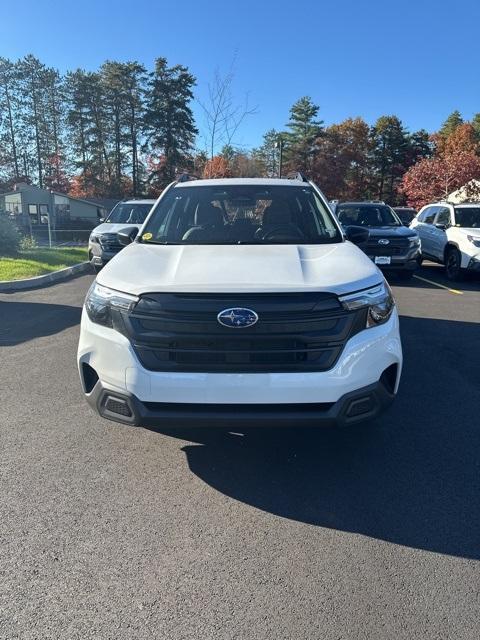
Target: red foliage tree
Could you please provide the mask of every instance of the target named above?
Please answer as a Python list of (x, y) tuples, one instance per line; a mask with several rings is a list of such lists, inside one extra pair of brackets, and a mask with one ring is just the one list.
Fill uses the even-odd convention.
[(338, 198), (342, 200), (365, 198), (368, 189), (369, 167), (369, 155), (371, 151), (371, 142), (369, 136), (369, 127), (363, 119), (357, 117), (348, 119), (325, 129), (324, 133), (316, 142), (317, 152), (313, 162), (312, 171), (312, 176), (330, 198)]
[(50, 189), (62, 193), (68, 193), (71, 187), (71, 181), (69, 176), (68, 176), (64, 167), (65, 161), (64, 157), (59, 153), (51, 155), (46, 161), (44, 168), (44, 185)]
[(465, 185), (471, 180), (480, 178), (480, 158), (473, 153), (463, 151), (458, 153), (451, 153), (443, 157), (423, 160), (410, 168), (403, 177), (402, 190), (406, 196), (409, 205), (418, 209), (430, 202), (447, 197), (449, 193)]
[(86, 198), (95, 196), (90, 187), (90, 180), (88, 176), (84, 174), (77, 175), (72, 178), (70, 184), (70, 188), (67, 194), (75, 198)]
[(469, 153), (478, 153), (479, 145), (475, 129), (471, 123), (465, 123), (458, 126), (450, 135), (446, 140), (444, 152), (447, 155), (457, 154), (462, 152)]
[(205, 164), (203, 175), (204, 178), (223, 178), (230, 177), (231, 173), (227, 159), (222, 156), (218, 155), (215, 156)]

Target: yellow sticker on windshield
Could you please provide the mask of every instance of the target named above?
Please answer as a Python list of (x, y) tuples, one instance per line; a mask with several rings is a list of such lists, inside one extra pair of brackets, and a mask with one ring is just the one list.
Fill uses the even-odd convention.
[(148, 240), (152, 239), (153, 236), (152, 233), (148, 232), (142, 235), (142, 240)]

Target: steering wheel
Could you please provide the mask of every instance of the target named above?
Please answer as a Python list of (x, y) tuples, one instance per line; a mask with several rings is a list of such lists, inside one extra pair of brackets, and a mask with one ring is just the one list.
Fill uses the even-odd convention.
[(259, 234), (262, 240), (270, 240), (279, 235), (282, 236), (286, 236), (287, 238), (291, 238), (296, 236), (298, 240), (304, 240), (305, 236), (303, 232), (295, 225), (289, 224), (282, 224), (284, 225), (279, 225), (268, 230), (263, 234)]

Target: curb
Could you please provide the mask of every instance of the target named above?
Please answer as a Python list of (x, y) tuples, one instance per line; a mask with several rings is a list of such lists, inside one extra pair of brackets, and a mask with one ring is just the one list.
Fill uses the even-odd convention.
[(23, 290), (37, 288), (49, 285), (61, 281), (70, 277), (71, 276), (90, 271), (91, 267), (90, 262), (82, 262), (63, 269), (35, 277), (21, 280), (5, 281), (0, 281), (0, 293), (5, 292)]

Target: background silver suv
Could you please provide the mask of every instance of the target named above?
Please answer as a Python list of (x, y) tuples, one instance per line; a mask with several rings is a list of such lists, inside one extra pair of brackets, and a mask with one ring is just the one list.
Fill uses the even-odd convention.
[(117, 203), (105, 221), (94, 229), (90, 235), (88, 251), (90, 262), (96, 271), (100, 270), (107, 262), (123, 248), (118, 241), (117, 234), (119, 231), (127, 226), (136, 226), (138, 229), (142, 225), (155, 202), (155, 199), (144, 199), (142, 200), (128, 200)]

